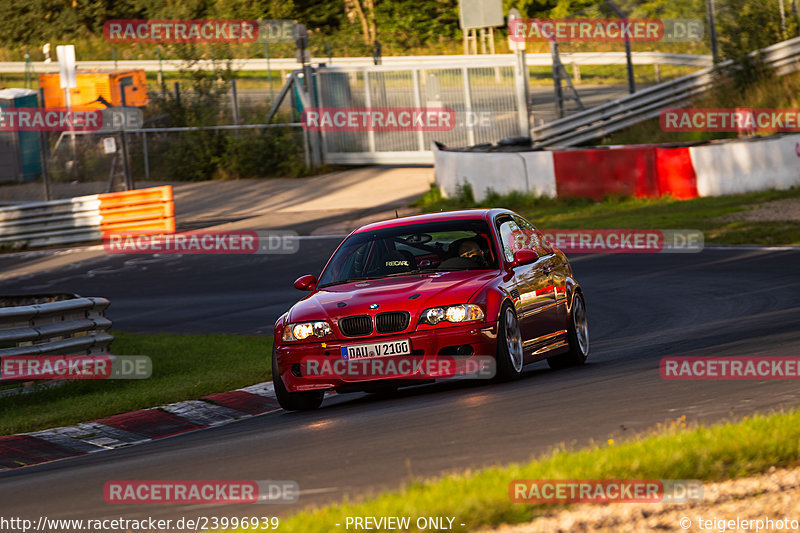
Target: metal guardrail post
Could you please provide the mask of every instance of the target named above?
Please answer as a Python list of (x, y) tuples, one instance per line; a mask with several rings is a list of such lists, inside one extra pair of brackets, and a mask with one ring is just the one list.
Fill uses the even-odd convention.
[(42, 169), (42, 175), (44, 190), (44, 198), (46, 202), (51, 200), (50, 178), (48, 170), (48, 161), (47, 152), (48, 144), (47, 133), (41, 129), (39, 133), (40, 147), (40, 157)]
[(232, 107), (233, 123), (237, 125), (240, 123), (239, 116), (238, 94), (236, 81), (235, 79), (231, 81)]
[(558, 44), (552, 40), (549, 44), (550, 50), (553, 58), (552, 69), (552, 74), (554, 85), (554, 90), (557, 116), (560, 118), (564, 118), (564, 105), (563, 90), (561, 84), (561, 65), (558, 50)]
[(150, 172), (149, 159), (147, 139), (147, 132), (140, 132), (142, 144), (143, 152), (144, 165), (145, 179), (148, 180), (150, 179)]
[(130, 166), (129, 153), (127, 141), (127, 136), (124, 127), (120, 132), (122, 150), (123, 166), (125, 178), (125, 182), (126, 190), (133, 190), (135, 187)]
[(516, 61), (514, 67), (514, 73), (516, 92), (518, 117), (518, 121), (520, 130), (520, 136), (530, 136), (530, 131), (529, 111), (528, 107), (530, 103), (529, 98), (528, 73), (528, 69), (526, 61), (526, 52), (523, 50), (516, 50), (515, 55)]
[(468, 136), (468, 145), (475, 145), (475, 138), (474, 121), (471, 119), (472, 115), (472, 99), (469, 75), (469, 71), (467, 66), (463, 66), (461, 70), (462, 72), (462, 77), (464, 94), (465, 108), (465, 119), (469, 120), (468, 128), (467, 132)]
[[(365, 68), (362, 70), (363, 74), (365, 97), (365, 107), (369, 109), (373, 108), (372, 102), (371, 87), (369, 77), (369, 69)], [(374, 130), (370, 128), (368, 132), (368, 149), (369, 153), (376, 153), (376, 148), (375, 135)]]
[[(308, 136), (311, 154), (311, 163), (313, 167), (319, 167), (322, 163), (322, 157), (321, 152), (320, 139), (316, 132), (310, 132)], [(304, 74), (303, 90), (298, 87), (298, 94), (304, 109), (312, 108), (311, 91), (308, 86), (314, 81), (309, 79), (308, 80)], [(310, 72), (312, 68), (308, 67), (305, 71)]]
[[(412, 71), (412, 88), (413, 92), (414, 106), (418, 109), (422, 108), (421, 99), (421, 91), (419, 69), (415, 68)], [(418, 151), (424, 151), (425, 149), (424, 132), (418, 128), (417, 133)]]

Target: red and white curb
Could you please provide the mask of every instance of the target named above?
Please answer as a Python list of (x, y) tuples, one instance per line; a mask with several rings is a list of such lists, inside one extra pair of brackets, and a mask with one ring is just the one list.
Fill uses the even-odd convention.
[(280, 409), (274, 393), (273, 385), (270, 381), (231, 391), (207, 395), (198, 400), (190, 400), (117, 415), (86, 423), (34, 432), (0, 437), (0, 472), (21, 467), (138, 444), (173, 435), (226, 424), (246, 418)]

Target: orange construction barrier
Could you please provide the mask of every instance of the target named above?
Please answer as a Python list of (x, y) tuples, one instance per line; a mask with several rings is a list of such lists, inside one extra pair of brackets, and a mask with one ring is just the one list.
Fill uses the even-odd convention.
[(103, 194), (98, 195), (100, 202), (101, 228), (104, 237), (113, 234), (140, 235), (147, 234), (163, 234), (175, 232), (174, 204), (172, 186), (162, 186), (150, 188)]

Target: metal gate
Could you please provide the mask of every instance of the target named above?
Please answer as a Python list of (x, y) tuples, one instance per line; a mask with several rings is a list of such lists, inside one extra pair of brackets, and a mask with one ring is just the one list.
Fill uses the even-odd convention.
[(448, 131), (321, 131), (323, 160), (331, 164), (429, 164), (433, 162), (431, 142), (438, 141), (450, 146), (463, 146), (494, 142), (509, 137), (530, 135), (526, 102), (527, 80), (514, 57), (484, 59), (477, 55), (466, 62), (400, 66), (320, 67), (316, 69), (316, 101), (320, 108), (448, 108), (455, 112), (455, 127)]

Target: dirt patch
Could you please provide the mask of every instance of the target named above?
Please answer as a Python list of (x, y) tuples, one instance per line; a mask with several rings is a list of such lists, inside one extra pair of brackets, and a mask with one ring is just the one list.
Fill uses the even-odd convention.
[[(799, 531), (800, 518), (800, 468), (778, 470), (774, 468), (766, 474), (722, 482), (705, 484), (703, 501), (697, 503), (677, 504), (631, 503), (574, 505), (571, 509), (555, 511), (528, 523), (511, 526), (502, 526), (492, 532), (497, 533), (551, 533), (606, 532), (611, 533), (657, 531), (696, 532), (704, 531), (753, 532), (757, 530), (756, 523), (744, 524), (744, 520), (764, 520), (760, 531)], [(739, 528), (726, 521), (739, 518)], [(773, 521), (772, 528), (766, 521), (767, 517)], [(779, 520), (784, 520), (781, 528)], [(719, 522), (706, 522), (715, 519)]]
[(759, 204), (748, 210), (719, 217), (716, 220), (723, 222), (754, 221), (781, 221), (800, 222), (800, 198), (787, 198)]

